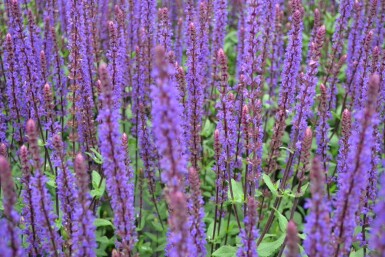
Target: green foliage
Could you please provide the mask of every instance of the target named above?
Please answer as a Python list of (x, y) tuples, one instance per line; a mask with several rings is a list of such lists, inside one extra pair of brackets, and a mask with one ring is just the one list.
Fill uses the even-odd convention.
[(94, 170), (93, 172), (92, 170), (92, 189), (90, 193), (92, 197), (95, 197), (96, 199), (100, 199), (103, 195), (105, 191), (106, 184), (105, 180), (101, 178), (100, 174)]
[(235, 257), (236, 255), (237, 248), (235, 247), (225, 245), (225, 246), (220, 247), (219, 249), (214, 252), (212, 256), (217, 257)]

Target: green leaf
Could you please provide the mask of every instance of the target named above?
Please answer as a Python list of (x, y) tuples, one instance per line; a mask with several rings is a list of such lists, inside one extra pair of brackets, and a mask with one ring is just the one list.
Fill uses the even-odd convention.
[(96, 188), (94, 189), (98, 188), (100, 183), (101, 177), (99, 173), (97, 171), (93, 170), (92, 173), (92, 184), (93, 188)]
[(150, 242), (148, 242), (139, 246), (139, 252), (142, 254), (152, 254), (153, 252), (153, 248), (151, 246)]
[[(104, 179), (102, 182), (101, 181), (101, 177), (99, 173), (97, 171), (93, 170), (92, 173), (92, 188), (93, 188), (90, 193), (92, 197), (96, 197), (98, 199), (102, 197), (105, 191), (106, 183)], [(101, 182), (101, 184), (99, 183)], [(100, 184), (100, 188), (99, 186)]]
[(94, 225), (97, 227), (109, 226), (113, 227), (113, 224), (111, 223), (112, 222), (106, 219), (97, 218), (96, 220), (95, 218)]
[(289, 189), (285, 189), (287, 190), (282, 191), (282, 195), (285, 196), (292, 198), (294, 198), (297, 196)]
[(279, 226), (282, 232), (286, 232), (286, 227), (287, 229), (288, 222), (287, 218), (283, 215), (276, 209), (273, 207), (274, 210), (276, 214), (279, 224)]
[(88, 152), (85, 152), (89, 157), (93, 159), (94, 162), (98, 164), (102, 164), (103, 163), (103, 159), (102, 156), (96, 149), (92, 148), (91, 149), (89, 149), (93, 152), (92, 153)]
[(201, 135), (204, 137), (209, 137), (213, 132), (215, 128), (215, 126), (209, 119), (205, 119), (207, 120), (205, 121)]
[(270, 242), (262, 242), (259, 246), (257, 250), (258, 253), (260, 257), (269, 257), (274, 255), (282, 245), (285, 239), (286, 235), (287, 234), (282, 234), (276, 241)]
[[(238, 233), (239, 233), (239, 230), (237, 226), (236, 222), (231, 222), (229, 226), (229, 229), (229, 233), (227, 230), (227, 226), (222, 226), (221, 225), (220, 230), (218, 235), (218, 225), (216, 228), (214, 243), (221, 243), (222, 237), (223, 239), (226, 235), (227, 234), (233, 234), (233, 232)], [(213, 241), (212, 238), (214, 226), (214, 221), (211, 221), (210, 225), (208, 227), (206, 234), (207, 239), (211, 242)], [(230, 231), (230, 230), (234, 230), (232, 231)]]
[(363, 249), (362, 248), (356, 251), (351, 252), (349, 256), (350, 257), (363, 257), (364, 255)]
[(155, 252), (163, 252), (167, 244), (167, 242), (164, 243), (159, 245), (155, 250)]
[(231, 194), (229, 189), (228, 192), (228, 199), (232, 200), (231, 201), (231, 202), (238, 203), (243, 203), (244, 201), (244, 196), (242, 184), (241, 182), (238, 182), (233, 179), (231, 179), (231, 183), (233, 192), (234, 199), (232, 199)]
[(161, 232), (163, 231), (163, 229), (160, 223), (156, 221), (152, 221), (152, 225), (153, 225), (156, 231)]
[(281, 150), (285, 150), (293, 154), (294, 154), (294, 151), (293, 150), (286, 147), (280, 147)]
[(105, 250), (106, 249), (97, 249), (96, 253), (98, 257), (101, 256), (99, 257), (108, 256), (108, 255)]
[(269, 189), (272, 193), (274, 196), (278, 196), (278, 192), (276, 187), (275, 186), (272, 182), (270, 178), (267, 174), (263, 173), (262, 176), (262, 178), (264, 182)]
[(96, 241), (102, 244), (104, 244), (108, 245), (112, 243), (113, 245), (113, 241), (107, 237), (105, 236), (101, 236), (103, 237), (96, 237)]
[(212, 256), (217, 257), (235, 257), (236, 255), (237, 248), (235, 247), (224, 245), (215, 251), (212, 255)]
[(302, 233), (298, 233), (298, 237), (303, 240), (305, 240), (307, 236), (305, 235), (307, 234)]
[(308, 182), (301, 187), (301, 191), (299, 194), (298, 193), (296, 197), (302, 197), (305, 193), (309, 185), (309, 182)]
[(94, 148), (89, 149), (95, 154), (95, 156), (101, 160), (102, 160), (102, 155)]
[(154, 242), (158, 242), (160, 238), (160, 237), (156, 235), (149, 232), (144, 232), (144, 235)]

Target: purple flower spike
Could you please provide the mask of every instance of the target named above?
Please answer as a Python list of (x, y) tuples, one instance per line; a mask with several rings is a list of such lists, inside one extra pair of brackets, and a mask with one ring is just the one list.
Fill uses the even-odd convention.
[(300, 0), (293, 0), (291, 3), (292, 12), (293, 12), (291, 19), (292, 24), (291, 29), (289, 33), (289, 40), (288, 45), (286, 50), (285, 59), (283, 66), (282, 75), (282, 86), (280, 94), (280, 105), (284, 105), (286, 109), (290, 109), (294, 101), (294, 97), (297, 87), (297, 78), (299, 74), (301, 58), (302, 48), (302, 41), (303, 19), (304, 11)]
[(187, 59), (187, 75), (186, 77), (187, 81), (188, 97), (187, 110), (188, 126), (187, 136), (190, 159), (192, 166), (196, 169), (198, 169), (198, 163), (201, 157), (201, 146), (200, 137), (202, 118), (203, 94), (201, 70), (200, 63), (198, 59), (200, 55), (196, 28), (194, 23), (189, 23), (188, 32), (187, 39), (188, 37)]
[(169, 12), (167, 8), (160, 8), (158, 11), (158, 23), (157, 40), (157, 44), (162, 45), (164, 48), (166, 52), (170, 50), (172, 46), (171, 41), (173, 34), (171, 29), (171, 25), (169, 16)]
[(385, 176), (383, 173), (381, 183), (382, 187), (378, 193), (378, 196), (377, 203), (374, 209), (374, 213), (376, 214), (376, 217), (373, 222), (371, 228), (372, 226), (371, 234), (370, 247), (376, 254), (372, 256), (383, 256), (380, 254), (384, 254), (385, 250), (385, 222), (384, 215), (383, 215), (385, 211)]
[(170, 257), (187, 256), (197, 256), (197, 251), (189, 230), (190, 224), (187, 209), (187, 200), (185, 195), (184, 178), (187, 174), (187, 162), (184, 154), (183, 147), (180, 143), (183, 138), (183, 132), (179, 117), (181, 113), (180, 105), (178, 101), (178, 94), (175, 81), (169, 77), (174, 75), (175, 69), (166, 59), (166, 55), (162, 46), (157, 46), (155, 50), (155, 65), (153, 73), (155, 84), (152, 88), (151, 96), (153, 105), (152, 112), (155, 138), (158, 145), (158, 150), (160, 158), (160, 166), (163, 170), (162, 175), (162, 180), (167, 186), (165, 190), (166, 195), (166, 199), (170, 207), (168, 243), (166, 247), (166, 256)]
[(297, 225), (291, 220), (288, 222), (287, 229), (287, 234), (286, 238), (287, 242), (287, 250), (286, 257), (299, 257), (299, 249), (298, 245), (299, 241)]
[(96, 242), (95, 227), (93, 223), (95, 218), (92, 212), (89, 208), (90, 204), (89, 183), (89, 175), (86, 168), (84, 157), (79, 153), (76, 157), (74, 163), (74, 167), (76, 175), (76, 182), (78, 190), (78, 208), (75, 210), (74, 215), (75, 225), (74, 223), (75, 232), (73, 236), (74, 247), (74, 252), (73, 256), (78, 257), (84, 256), (95, 257), (96, 255), (95, 250), (97, 246)]
[(75, 231), (74, 224), (74, 213), (79, 207), (77, 200), (76, 202), (78, 192), (75, 186), (75, 180), (74, 176), (70, 170), (69, 170), (64, 149), (64, 145), (60, 135), (56, 134), (53, 138), (53, 145), (54, 149), (53, 154), (53, 162), (54, 166), (57, 171), (57, 188), (58, 198), (60, 202), (60, 207), (62, 215), (62, 220), (67, 233), (70, 240), (67, 244), (68, 252), (71, 256), (73, 253), (73, 244), (77, 241), (74, 241), (74, 235)]
[(167, 200), (172, 211), (172, 212), (168, 220), (169, 222), (169, 227), (168, 244), (166, 247), (166, 256), (169, 257), (191, 257), (198, 256), (197, 250), (191, 236), (189, 219), (187, 211), (188, 206), (186, 197), (184, 193), (179, 191), (170, 191), (167, 195)]
[(25, 254), (21, 244), (20, 235), (21, 234), (18, 225), (20, 217), (14, 207), (16, 203), (17, 197), (14, 182), (12, 176), (11, 169), (8, 160), (4, 156), (0, 156), (0, 175), (1, 187), (3, 190), (3, 195), (4, 219), (0, 219), (0, 226), (2, 231), (6, 232), (0, 240), (1, 241), (5, 240), (10, 242), (6, 247), (0, 249), (4, 257), (21, 257)]
[(37, 129), (34, 120), (28, 120), (26, 127), (26, 129), (30, 146), (30, 151), (33, 162), (32, 169), (33, 167), (34, 174), (31, 180), (32, 194), (32, 204), (35, 212), (36, 224), (36, 232), (41, 242), (41, 248), (39, 248), (40, 254), (58, 257), (62, 255), (62, 246), (63, 242), (62, 239), (56, 230), (57, 230), (55, 223), (57, 216), (53, 213), (52, 201), (45, 183), (49, 182), (42, 170), (42, 166), (38, 142)]
[(159, 156), (161, 156), (160, 163), (162, 170), (162, 181), (173, 191), (179, 191), (184, 192), (183, 181), (184, 176), (187, 175), (187, 162), (183, 152), (183, 148), (180, 143), (183, 138), (182, 125), (179, 118), (181, 113), (181, 109), (178, 100), (178, 94), (175, 82), (169, 78), (174, 74), (174, 69), (165, 58), (165, 53), (163, 47), (159, 46), (156, 49), (156, 68), (153, 73), (156, 84), (152, 88), (151, 96), (153, 105), (152, 112), (154, 128), (153, 129), (158, 147)]
[(368, 184), (368, 174), (371, 162), (371, 148), (374, 143), (373, 134), (373, 125), (377, 122), (373, 119), (376, 109), (376, 98), (378, 93), (379, 83), (379, 74), (374, 74), (370, 77), (366, 107), (355, 114), (356, 121), (354, 125), (354, 129), (350, 140), (351, 150), (348, 155), (347, 160), (347, 171), (341, 175), (340, 183), (340, 187), (336, 195), (335, 203), (336, 209), (332, 220), (333, 242), (332, 240), (333, 247), (332, 256), (337, 257), (345, 256), (350, 249), (352, 243), (354, 230), (357, 224), (357, 212), (360, 207), (360, 199)]
[(198, 257), (202, 257), (206, 256), (206, 239), (205, 228), (206, 230), (205, 224), (203, 220), (205, 215), (204, 208), (204, 203), (202, 197), (200, 186), (201, 186), (200, 182), (199, 173), (194, 168), (190, 168), (189, 171), (190, 196), (190, 200), (188, 204), (191, 222), (191, 235), (193, 239), (195, 246), (197, 250)]
[[(350, 151), (350, 143), (349, 143), (352, 132), (352, 121), (351, 112), (347, 109), (346, 108), (343, 112), (342, 117), (342, 134), (339, 142), (340, 146), (338, 158), (337, 170), (340, 178), (342, 178), (341, 174), (346, 173), (347, 165), (348, 165), (347, 160), (348, 154)], [(342, 181), (339, 179), (339, 185), (341, 186)]]
[(321, 57), (321, 51), (324, 41), (326, 31), (325, 26), (320, 26), (316, 31), (315, 35), (311, 44), (311, 50), (309, 58), (307, 67), (306, 74), (302, 76), (300, 86), (300, 91), (297, 97), (297, 103), (295, 107), (296, 112), (293, 121), (293, 128), (291, 134), (292, 145), (297, 144), (302, 141), (302, 137), (300, 131), (304, 131), (306, 129), (307, 121), (311, 115), (311, 109), (313, 105), (315, 96), (315, 90), (317, 83), (317, 75), (320, 57)]
[(258, 236), (258, 232), (256, 224), (257, 222), (257, 202), (253, 197), (249, 197), (247, 204), (247, 211), (246, 216), (244, 220), (245, 228), (241, 230), (241, 235), (240, 233), (242, 245), (239, 249), (237, 253), (237, 257), (258, 257), (256, 242)]
[(320, 257), (329, 257), (331, 252), (330, 250), (329, 239), (331, 232), (329, 213), (330, 213), (330, 209), (326, 195), (325, 184), (325, 175), (318, 158), (315, 157), (310, 175), (312, 196), (306, 204), (306, 207), (310, 209), (310, 213), (306, 219), (305, 232), (307, 236), (304, 242), (306, 252), (309, 256)]
[(25, 101), (19, 101), (25, 98), (24, 91), (20, 86), (22, 81), (19, 81), (17, 60), (15, 56), (15, 50), (13, 39), (11, 35), (7, 33), (5, 43), (5, 53), (4, 64), (7, 86), (6, 90), (8, 98), (9, 117), (15, 130), (15, 134), (11, 136), (13, 136), (16, 141), (20, 142), (24, 141), (22, 129), (23, 118), (27, 117), (26, 116), (26, 106)]
[(20, 149), (21, 168), (23, 173), (21, 181), (23, 185), (23, 189), (21, 194), (23, 198), (24, 208), (23, 206), (22, 215), (25, 221), (24, 222), (25, 228), (23, 232), (26, 236), (26, 241), (28, 245), (26, 249), (26, 252), (33, 256), (37, 256), (40, 252), (39, 248), (39, 241), (40, 241), (36, 232), (37, 231), (36, 214), (32, 200), (33, 199), (32, 184), (32, 171), (29, 162), (29, 155), (27, 147), (24, 144)]
[(103, 158), (103, 168), (106, 179), (106, 185), (107, 191), (111, 198), (111, 205), (114, 212), (114, 224), (116, 228), (117, 239), (116, 246), (119, 250), (128, 255), (132, 252), (136, 239), (136, 233), (134, 223), (135, 219), (133, 202), (134, 192), (134, 186), (126, 171), (124, 148), (121, 143), (121, 135), (119, 129), (119, 109), (114, 108), (116, 101), (106, 65), (102, 64), (99, 69), (99, 74), (101, 81), (101, 91), (100, 100), (102, 104), (98, 119), (101, 122), (99, 126), (99, 134), (101, 154)]

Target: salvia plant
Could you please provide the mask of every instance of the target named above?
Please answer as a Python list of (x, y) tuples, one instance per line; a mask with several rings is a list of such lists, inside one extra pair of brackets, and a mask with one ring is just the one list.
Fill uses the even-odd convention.
[(385, 0), (147, 0), (0, 0), (0, 257), (136, 257), (140, 256), (195, 257), (385, 257)]

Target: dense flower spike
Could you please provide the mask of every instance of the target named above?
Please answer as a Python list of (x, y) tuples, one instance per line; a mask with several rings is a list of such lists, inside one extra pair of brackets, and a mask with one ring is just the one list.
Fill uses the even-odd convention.
[(13, 257), (11, 256), (20, 257), (25, 254), (21, 244), (20, 235), (20, 231), (17, 225), (19, 221), (19, 215), (15, 209), (15, 205), (17, 200), (17, 197), (13, 180), (10, 167), (8, 160), (4, 156), (0, 156), (0, 175), (1, 187), (3, 190), (3, 197), (4, 219), (0, 219), (1, 225), (1, 229), (5, 231), (6, 233), (1, 240), (9, 239), (8, 245), (1, 249), (5, 257)]
[(192, 166), (196, 169), (198, 169), (198, 163), (200, 159), (201, 151), (200, 135), (202, 119), (203, 94), (202, 81), (200, 62), (198, 58), (200, 55), (198, 43), (197, 32), (194, 23), (190, 23), (189, 25), (187, 37), (189, 41), (186, 56), (187, 54), (187, 74), (186, 78), (187, 84), (188, 94), (187, 113), (188, 123), (187, 127), (191, 128), (187, 131), (187, 139), (189, 143), (189, 151), (190, 159)]
[(299, 249), (298, 245), (299, 241), (297, 226), (291, 219), (288, 223), (287, 228), (287, 234), (286, 238), (287, 242), (287, 252), (286, 256), (289, 257), (298, 257), (299, 255)]
[(152, 88), (151, 96), (153, 105), (152, 112), (154, 126), (153, 130), (158, 146), (158, 152), (161, 157), (160, 161), (160, 165), (164, 172), (162, 172), (162, 179), (171, 191), (177, 191), (184, 192), (183, 181), (184, 176), (187, 175), (187, 163), (185, 155), (183, 153), (183, 148), (180, 143), (183, 138), (182, 127), (179, 119), (181, 111), (180, 105), (177, 100), (177, 94), (175, 82), (168, 77), (173, 74), (174, 70), (171, 66), (165, 59), (165, 54), (164, 49), (160, 46), (156, 46), (156, 69), (154, 69), (154, 77), (156, 84)]
[(127, 255), (131, 254), (136, 240), (136, 233), (134, 225), (134, 209), (133, 202), (134, 193), (133, 182), (130, 180), (126, 170), (124, 151), (120, 142), (119, 122), (119, 109), (115, 109), (115, 104), (119, 99), (115, 98), (106, 65), (102, 64), (99, 69), (99, 76), (101, 80), (101, 91), (100, 100), (102, 103), (102, 107), (99, 111), (99, 118), (100, 122), (99, 129), (99, 134), (101, 154), (103, 158), (103, 168), (106, 179), (106, 187), (111, 199), (111, 204), (114, 211), (114, 223), (116, 227), (118, 236), (116, 242), (117, 248)]
[(58, 257), (62, 254), (62, 239), (56, 230), (55, 220), (57, 217), (53, 211), (51, 198), (46, 187), (47, 179), (43, 172), (38, 141), (37, 130), (35, 122), (32, 120), (28, 120), (26, 127), (30, 149), (31, 157), (33, 162), (32, 167), (34, 174), (31, 179), (32, 195), (32, 203), (34, 211), (34, 215), (36, 220), (36, 229), (40, 231), (38, 235), (42, 245), (39, 251), (42, 255), (47, 254)]
[(321, 161), (323, 164), (324, 170), (327, 170), (327, 163), (331, 157), (328, 154), (328, 134), (330, 127), (328, 121), (330, 117), (330, 113), (328, 110), (328, 98), (331, 96), (327, 94), (327, 89), (322, 83), (320, 86), (321, 95), (320, 96), (318, 111), (319, 111), (319, 118), (316, 130), (316, 141), (318, 146), (316, 152), (319, 157), (320, 155)]
[(274, 159), (278, 157), (279, 153), (279, 149), (285, 126), (285, 121), (287, 117), (287, 110), (291, 110), (291, 106), (294, 101), (294, 94), (297, 88), (297, 78), (299, 70), (299, 66), (301, 59), (302, 35), (302, 31), (303, 23), (302, 25), (303, 12), (303, 8), (299, 0), (294, 0), (291, 2), (292, 6), (292, 26), (290, 31), (288, 48), (286, 51), (284, 63), (281, 78), (282, 76), (282, 85), (280, 93), (279, 105), (279, 109), (276, 115), (274, 131), (274, 135), (271, 144), (271, 148), (268, 159), (267, 173), (275, 170), (275, 163)]
[(160, 165), (162, 169), (162, 180), (166, 185), (166, 197), (171, 209), (169, 221), (170, 230), (169, 231), (168, 244), (166, 248), (166, 253), (168, 257), (187, 256), (196, 256), (196, 248), (188, 228), (187, 200), (185, 195), (184, 178), (187, 174), (187, 164), (186, 157), (183, 153), (183, 149), (180, 143), (183, 138), (182, 127), (179, 121), (180, 113), (180, 106), (177, 100), (177, 93), (175, 83), (170, 77), (174, 71), (173, 67), (167, 62), (164, 50), (162, 46), (157, 46), (155, 50), (155, 60), (154, 79), (156, 83), (152, 88), (151, 96), (153, 105), (152, 112), (154, 123), (154, 132), (160, 157)]
[[(371, 235), (370, 246), (376, 253), (377, 254), (373, 256), (380, 256), (384, 253), (385, 249), (384, 233), (385, 229), (385, 225), (383, 213), (385, 210), (385, 199), (384, 201), (385, 191), (383, 186), (378, 193), (379, 196), (378, 201), (374, 209), (376, 216), (375, 220), (373, 221)], [(381, 184), (382, 186), (385, 182), (385, 176), (383, 175), (382, 176)]]
[(212, 37), (212, 46), (211, 50), (212, 62), (212, 70), (211, 72), (213, 77), (212, 84), (217, 78), (219, 69), (218, 65), (217, 54), (220, 49), (223, 49), (226, 32), (226, 27), (228, 18), (227, 17), (228, 13), (227, 2), (226, 0), (219, 0), (213, 2), (213, 21), (214, 21)]
[(191, 222), (191, 235), (193, 239), (197, 252), (198, 256), (202, 257), (206, 256), (206, 243), (205, 224), (203, 221), (205, 215), (203, 207), (204, 202), (203, 201), (200, 186), (201, 186), (200, 182), (199, 173), (194, 168), (190, 168), (189, 171), (189, 176), (188, 176), (190, 188), (190, 200), (188, 204)]
[(29, 155), (27, 147), (24, 144), (20, 149), (21, 168), (23, 173), (21, 180), (23, 187), (21, 194), (23, 198), (24, 207), (22, 211), (22, 215), (24, 216), (25, 229), (23, 231), (24, 234), (26, 234), (26, 240), (28, 244), (26, 251), (33, 256), (38, 255), (39, 251), (38, 246), (40, 241), (37, 234), (37, 229), (35, 208), (32, 202), (33, 197), (32, 188), (32, 183), (31, 179), (33, 174), (29, 164)]
[(170, 52), (172, 44), (171, 39), (173, 35), (172, 33), (171, 26), (169, 19), (169, 12), (167, 8), (160, 8), (158, 11), (158, 21), (157, 40), (157, 44), (162, 45), (167, 53), (169, 50)]
[(15, 130), (15, 134), (11, 136), (14, 137), (17, 142), (23, 142), (23, 138), (22, 125), (23, 120), (26, 116), (26, 106), (24, 101), (19, 101), (24, 98), (24, 93), (21, 87), (20, 88), (21, 83), (19, 80), (17, 68), (17, 61), (15, 58), (15, 50), (12, 36), (7, 33), (5, 43), (5, 58), (4, 62), (5, 68), (5, 73), (7, 84), (8, 105), (9, 111), (9, 117)]
[(374, 143), (373, 138), (373, 125), (376, 121), (372, 120), (376, 109), (376, 96), (379, 86), (379, 78), (378, 74), (373, 74), (370, 79), (369, 84), (366, 108), (355, 114), (356, 122), (354, 130), (350, 140), (351, 148), (347, 158), (347, 171), (341, 175), (341, 186), (336, 195), (335, 203), (336, 211), (332, 219), (333, 233), (333, 246), (332, 257), (344, 256), (350, 249), (357, 218), (356, 213), (359, 208), (361, 194), (366, 188), (371, 158), (370, 149)]
[(247, 213), (244, 222), (246, 227), (242, 229), (241, 234), (241, 239), (242, 245), (239, 249), (237, 253), (237, 257), (258, 257), (256, 244), (256, 240), (258, 236), (258, 231), (256, 227), (257, 219), (257, 204), (255, 198), (249, 197), (247, 204)]
[(140, 73), (142, 86), (144, 91), (144, 96), (145, 98), (141, 101), (148, 101), (150, 92), (150, 87), (152, 83), (152, 78), (153, 58), (154, 56), (153, 49), (155, 45), (155, 40), (156, 32), (155, 34), (156, 8), (156, 0), (141, 0), (140, 13), (141, 17), (139, 37), (140, 45), (142, 53), (141, 67)]
[[(349, 141), (352, 133), (351, 128), (352, 124), (351, 112), (347, 109), (346, 108), (343, 112), (342, 119), (342, 130), (340, 142), (340, 146), (338, 158), (338, 164), (337, 168), (338, 174), (346, 173), (347, 165), (348, 165), (347, 160), (348, 154), (350, 150), (350, 145)], [(343, 181), (339, 180), (339, 181), (340, 186)], [(342, 175), (338, 177), (342, 179)]]
[[(285, 56), (282, 73), (282, 87), (280, 93), (280, 101), (279, 103), (283, 105), (285, 109), (290, 109), (294, 101), (294, 94), (297, 88), (297, 77), (299, 72), (301, 57), (302, 40), (303, 20), (304, 11), (300, 0), (293, 0), (291, 3), (292, 15), (291, 19), (292, 25), (291, 29), (289, 33), (289, 40)], [(320, 40), (317, 41), (317, 44), (322, 44), (322, 36), (320, 36)]]
[(168, 239), (168, 244), (166, 247), (166, 256), (171, 257), (176, 257), (183, 256), (190, 257), (197, 256), (197, 250), (194, 243), (189, 230), (189, 226), (187, 208), (187, 200), (185, 194), (179, 191), (170, 191), (167, 197), (167, 201), (169, 202), (172, 212), (169, 219), (169, 225), (170, 229)]
[(57, 192), (61, 210), (62, 218), (67, 234), (70, 239), (66, 246), (68, 248), (68, 252), (71, 256), (73, 253), (73, 245), (75, 241), (74, 235), (75, 231), (74, 224), (74, 212), (80, 207), (76, 201), (78, 192), (75, 186), (75, 180), (74, 176), (68, 167), (64, 150), (64, 146), (60, 134), (53, 135), (53, 142), (52, 142), (54, 149), (53, 153), (54, 155), (54, 166), (57, 172)]
[(304, 242), (306, 253), (311, 256), (320, 257), (325, 257), (330, 256), (330, 251), (329, 238), (331, 231), (329, 214), (330, 208), (326, 197), (324, 172), (321, 166), (319, 159), (315, 158), (312, 165), (312, 169), (310, 175), (312, 197), (308, 201), (306, 205), (310, 210), (310, 214), (306, 218), (305, 232), (307, 236)]
[(281, 61), (284, 54), (284, 46), (283, 48), (284, 43), (282, 30), (283, 25), (282, 22), (283, 16), (283, 12), (281, 9), (279, 4), (275, 4), (275, 17), (274, 24), (275, 28), (272, 37), (272, 48), (270, 57), (271, 65), (269, 71), (269, 77), (268, 82), (270, 87), (269, 92), (270, 97), (275, 98), (275, 91), (280, 72), (280, 68), (282, 65)]
[(260, 51), (260, 35), (261, 25), (258, 18), (257, 19), (258, 15), (261, 15), (261, 9), (260, 2), (256, 0), (249, 0), (247, 6), (247, 14), (245, 20), (245, 33), (244, 52), (242, 56), (241, 71), (245, 78), (245, 83), (250, 86), (253, 91), (261, 92), (261, 89), (256, 87), (259, 83), (260, 78), (259, 78), (258, 74), (260, 71), (260, 67), (258, 67), (258, 59), (256, 53)]
[[(41, 85), (40, 74), (37, 63), (38, 56), (36, 55), (37, 51), (34, 44), (32, 44), (34, 35), (27, 34), (24, 29), (23, 19), (18, 1), (16, 0), (11, 0), (10, 5), (11, 14), (10, 21), (10, 31), (13, 39), (19, 67), (18, 72), (21, 79), (19, 87), (24, 91), (23, 98), (26, 99), (26, 118), (33, 118), (40, 121), (40, 115), (44, 115), (44, 107), (42, 103)], [(32, 23), (29, 28), (33, 27)]]
[[(348, 24), (351, 12), (353, 6), (352, 1), (346, 0), (342, 0), (339, 4), (339, 12), (340, 14), (337, 19), (335, 23), (336, 24), (332, 39), (332, 46), (328, 64), (327, 65), (327, 73), (325, 78), (324, 83), (329, 82), (330, 93), (335, 94), (336, 92), (336, 88), (337, 76), (341, 67), (338, 63), (338, 61), (341, 57), (345, 35), (348, 30)], [(330, 105), (334, 107), (334, 98), (330, 98)]]
[(291, 135), (292, 144), (297, 144), (296, 147), (300, 148), (298, 141), (302, 140), (301, 134), (298, 132), (305, 130), (307, 121), (311, 114), (311, 108), (313, 105), (315, 94), (315, 89), (317, 82), (317, 78), (316, 76), (318, 71), (319, 61), (324, 40), (326, 31), (325, 26), (320, 26), (316, 31), (316, 32), (310, 47), (311, 50), (307, 68), (306, 74), (301, 78), (300, 91), (297, 97), (297, 103), (295, 109), (296, 110), (295, 115), (293, 119), (293, 127)]
[(75, 242), (73, 245), (74, 252), (73, 256), (88, 256), (92, 257), (96, 256), (95, 247), (96, 249), (95, 227), (93, 224), (94, 220), (94, 216), (89, 208), (90, 204), (89, 183), (89, 176), (88, 176), (84, 157), (79, 153), (76, 157), (74, 161), (74, 168), (76, 175), (76, 182), (78, 190), (78, 203), (79, 207), (75, 210), (74, 214), (74, 229), (73, 242)]

